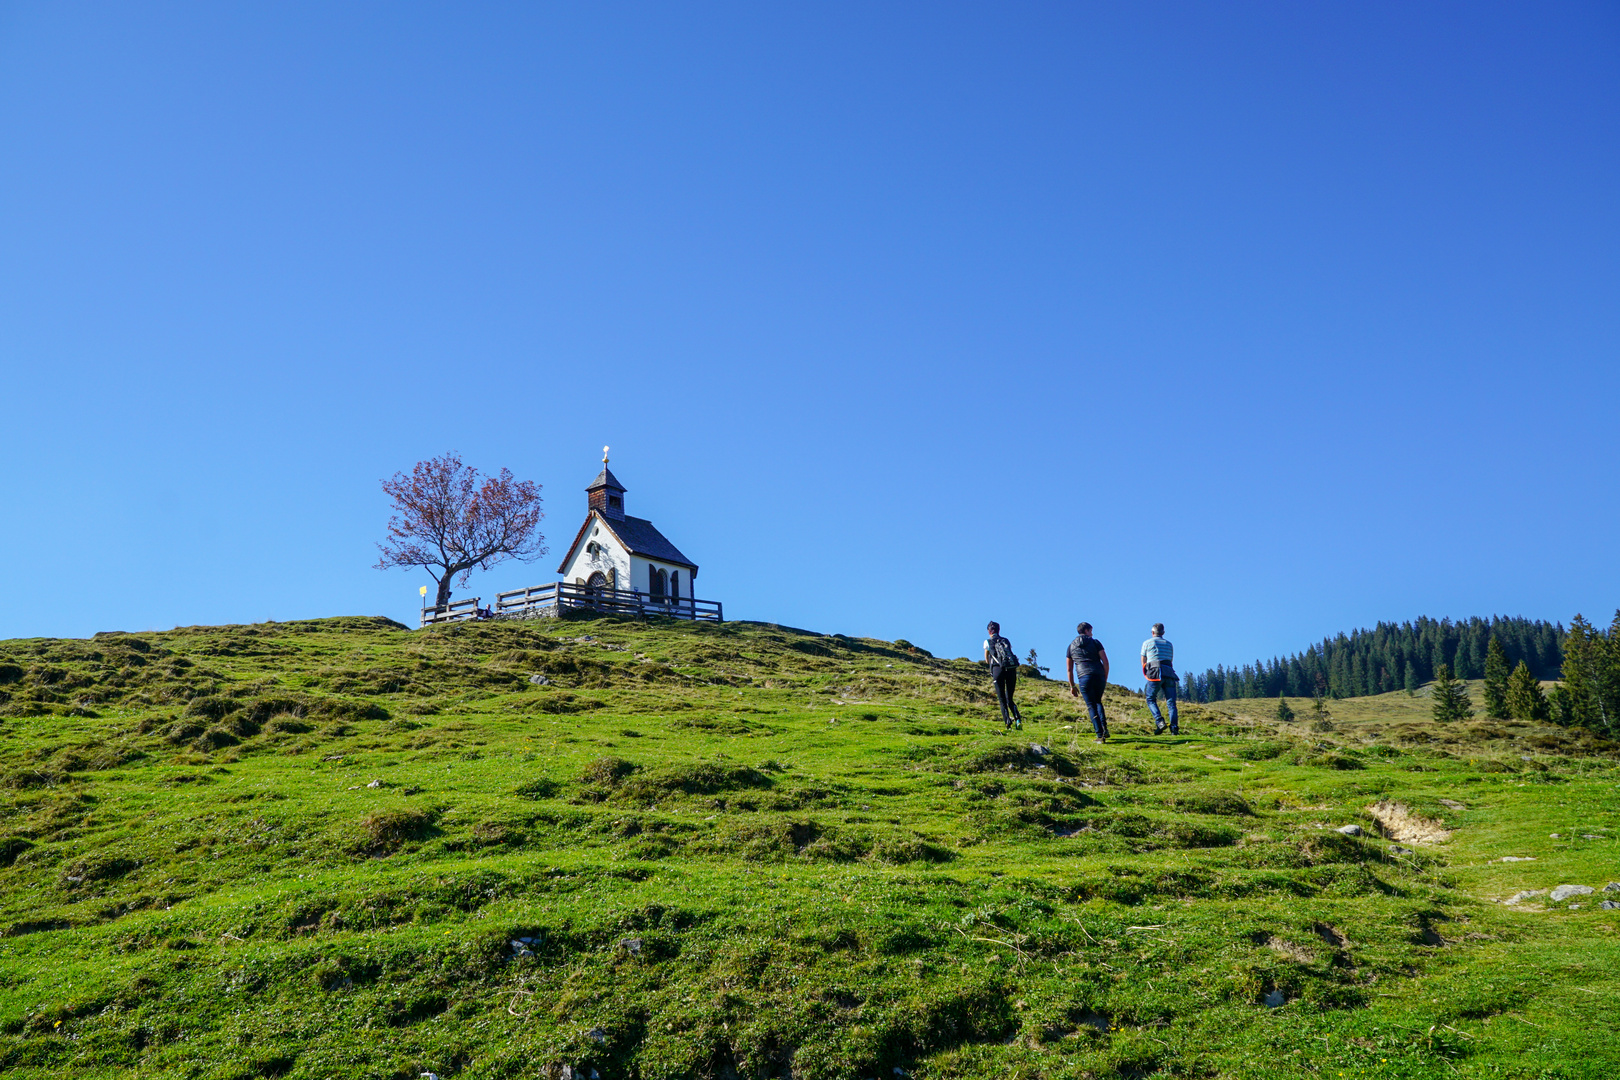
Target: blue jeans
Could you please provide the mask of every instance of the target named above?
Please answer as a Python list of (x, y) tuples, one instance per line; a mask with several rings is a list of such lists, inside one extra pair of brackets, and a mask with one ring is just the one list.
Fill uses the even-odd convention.
[(1078, 673), (1076, 681), (1081, 695), (1086, 703), (1088, 716), (1092, 724), (1096, 736), (1104, 738), (1108, 737), (1108, 728), (1102, 700), (1106, 684), (1105, 675), (1100, 671)]
[(1165, 679), (1159, 682), (1148, 682), (1145, 689), (1145, 696), (1156, 727), (1164, 722), (1155, 697), (1162, 696), (1166, 702), (1171, 733), (1178, 733), (1177, 685), (1175, 680)]

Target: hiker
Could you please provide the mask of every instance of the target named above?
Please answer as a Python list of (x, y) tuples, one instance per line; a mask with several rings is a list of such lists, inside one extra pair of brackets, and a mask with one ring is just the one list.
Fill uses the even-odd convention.
[(1077, 637), (1069, 644), (1067, 652), (1067, 672), (1072, 696), (1083, 696), (1098, 744), (1107, 742), (1109, 732), (1102, 699), (1110, 668), (1108, 657), (1102, 644), (1092, 636), (1092, 626), (1087, 621), (1077, 624)]
[(1166, 726), (1156, 699), (1163, 696), (1169, 721), (1169, 730), (1172, 735), (1179, 735), (1177, 703), (1177, 684), (1179, 680), (1173, 668), (1173, 645), (1164, 638), (1164, 625), (1156, 622), (1150, 629), (1151, 637), (1143, 643), (1141, 650), (1142, 671), (1146, 681), (1144, 693), (1155, 727), (1154, 734), (1162, 734)]
[(1022, 728), (1021, 716), (1014, 700), (1018, 663), (1016, 653), (1007, 639), (1001, 636), (999, 623), (991, 620), (987, 625), (988, 638), (984, 642), (984, 659), (990, 666), (1003, 721), (1007, 730)]

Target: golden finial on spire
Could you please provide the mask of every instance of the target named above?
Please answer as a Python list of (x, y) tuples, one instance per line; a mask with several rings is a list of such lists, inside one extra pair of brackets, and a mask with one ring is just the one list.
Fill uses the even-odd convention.
[(607, 465), (609, 460), (608, 456), (610, 447), (605, 445), (603, 448), (603, 456), (602, 460), (604, 465)]

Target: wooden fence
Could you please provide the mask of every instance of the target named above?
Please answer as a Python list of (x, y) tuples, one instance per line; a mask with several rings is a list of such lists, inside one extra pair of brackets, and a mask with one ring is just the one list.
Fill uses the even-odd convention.
[[(698, 621), (724, 622), (721, 602), (691, 598), (657, 597), (634, 590), (590, 587), (563, 582), (498, 593), (491, 611), (494, 619), (554, 617), (566, 610), (592, 610), (605, 613), (634, 615), (639, 618), (658, 616)], [(423, 608), (421, 626), (478, 618), (477, 600), (464, 600), (448, 605), (446, 609)]]

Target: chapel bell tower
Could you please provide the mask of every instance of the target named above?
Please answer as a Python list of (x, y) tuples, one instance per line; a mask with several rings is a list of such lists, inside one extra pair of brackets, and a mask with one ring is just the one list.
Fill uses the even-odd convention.
[(607, 448), (604, 446), (603, 468), (593, 482), (587, 489), (589, 509), (597, 511), (611, 519), (621, 521), (625, 519), (624, 502), (625, 488), (620, 484), (607, 466)]

